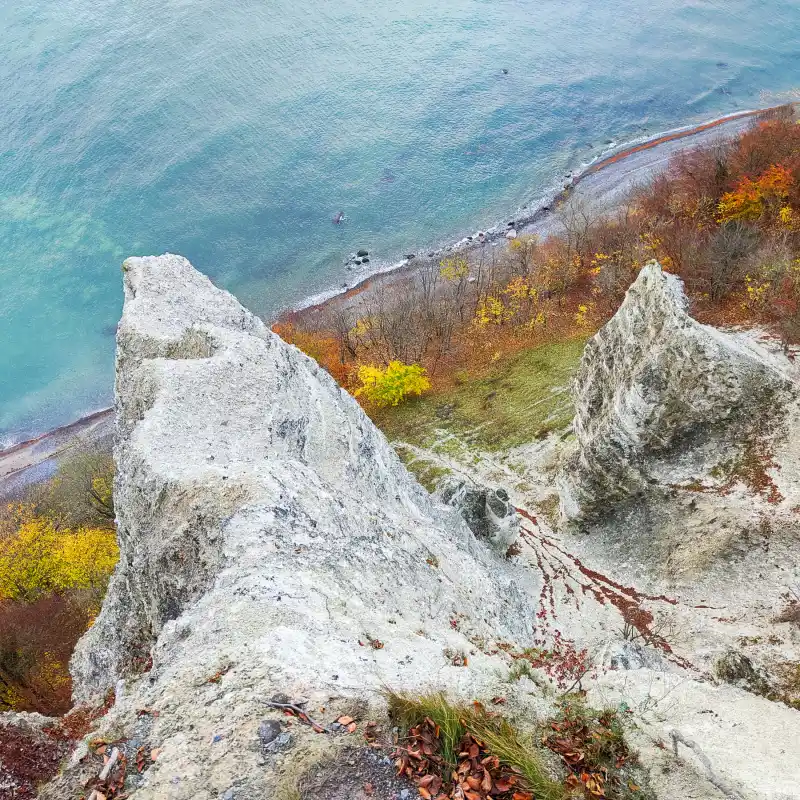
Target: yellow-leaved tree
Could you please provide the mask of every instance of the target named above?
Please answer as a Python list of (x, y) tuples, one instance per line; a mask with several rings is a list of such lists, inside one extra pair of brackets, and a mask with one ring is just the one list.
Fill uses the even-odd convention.
[(17, 509), (18, 524), (15, 530), (0, 537), (0, 598), (31, 602), (43, 594), (52, 592), (59, 593), (74, 589), (86, 589), (103, 590), (117, 562), (119, 553), (114, 530), (84, 527), (73, 530), (57, 528), (51, 519), (34, 515), (32, 508), (23, 506)]
[(418, 395), (430, 389), (430, 382), (427, 377), (425, 368), (415, 364), (407, 364), (396, 360), (390, 362), (386, 368), (370, 365), (361, 365), (358, 370), (358, 377), (361, 385), (355, 392), (355, 396), (362, 396), (371, 403), (380, 407), (395, 406), (412, 395)]

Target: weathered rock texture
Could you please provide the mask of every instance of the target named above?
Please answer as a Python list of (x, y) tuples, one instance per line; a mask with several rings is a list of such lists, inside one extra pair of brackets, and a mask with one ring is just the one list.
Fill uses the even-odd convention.
[[(764, 351), (748, 346), (747, 339), (734, 337), (691, 319), (681, 281), (653, 262), (643, 268), (615, 316), (588, 342), (576, 380), (576, 413), (574, 425), (578, 451), (566, 462), (560, 482), (562, 509), (569, 519), (589, 519), (607, 513), (616, 503), (634, 497), (644, 500), (651, 486), (677, 484), (690, 479), (694, 471), (708, 471), (709, 463), (733, 456), (740, 440), (752, 435), (757, 422), (770, 416), (787, 381), (779, 369), (765, 357)], [(678, 468), (671, 457), (678, 453), (681, 463)]]
[[(86, 701), (125, 680), (125, 692), (106, 722), (118, 735), (137, 736), (137, 709), (157, 709), (146, 738), (162, 750), (137, 793), (137, 798), (212, 798), (236, 785), (236, 797), (271, 798), (276, 778), (261, 760), (258, 730), (265, 710), (262, 701), (279, 691), (292, 697), (373, 696), (382, 687), (460, 687), (496, 679), (498, 660), (473, 649), (471, 641), (494, 639), (530, 643), (529, 578), (495, 558), (452, 509), (434, 502), (406, 471), (387, 442), (350, 396), (310, 359), (275, 336), (229, 294), (216, 288), (182, 257), (130, 258), (124, 265), (125, 306), (117, 337), (117, 506), (121, 560), (96, 623), (80, 643), (72, 663), (76, 698)], [(457, 655), (470, 652), (468, 668)]]
[(456, 478), (448, 478), (438, 490), (439, 495), (445, 503), (457, 509), (475, 536), (489, 543), (501, 554), (505, 554), (519, 536), (520, 528), (520, 518), (510, 501), (508, 493), (502, 488), (493, 489)]

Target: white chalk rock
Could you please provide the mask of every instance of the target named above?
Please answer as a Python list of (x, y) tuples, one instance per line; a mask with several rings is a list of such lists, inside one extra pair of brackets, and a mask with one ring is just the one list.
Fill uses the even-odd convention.
[(229, 294), (217, 288), (180, 256), (130, 258), (124, 265), (125, 306), (117, 337), (117, 459), (116, 501), (121, 558), (97, 621), (79, 644), (72, 663), (76, 699), (88, 701), (125, 678), (125, 696), (103, 724), (114, 725), (115, 736), (131, 736), (140, 722), (136, 709), (159, 708), (148, 735), (162, 750), (135, 798), (213, 798), (236, 782), (236, 796), (273, 798), (275, 788), (258, 759), (257, 732), (265, 710), (263, 700), (280, 691), (293, 697), (376, 696), (381, 688), (449, 688), (471, 696), (481, 682), (496, 681), (502, 659), (476, 651), (465, 668), (451, 653), (472, 651), (475, 638), (531, 643), (533, 579), (502, 561), (474, 537), (457, 512), (433, 500), (407, 472), (388, 443), (356, 403), (314, 361), (280, 339)]
[(562, 508), (568, 518), (578, 519), (595, 516), (611, 509), (616, 501), (647, 493), (654, 476), (677, 445), (683, 458), (696, 446), (714, 446), (714, 438), (718, 433), (720, 456), (730, 457), (731, 424), (747, 425), (754, 416), (770, 412), (780, 391), (789, 388), (786, 378), (765, 352), (749, 342), (693, 320), (688, 313), (688, 303), (680, 280), (652, 262), (642, 269), (616, 314), (587, 344), (575, 381), (576, 413), (574, 424), (578, 452), (565, 464), (560, 480)]

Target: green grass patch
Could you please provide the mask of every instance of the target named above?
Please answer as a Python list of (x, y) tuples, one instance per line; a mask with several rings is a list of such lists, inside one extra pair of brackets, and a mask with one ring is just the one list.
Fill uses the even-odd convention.
[[(405, 462), (408, 470), (414, 475), (419, 483), (429, 492), (433, 493), (444, 476), (452, 474), (450, 470), (439, 466), (429, 461), (417, 457), (413, 457)], [(404, 461), (403, 452), (399, 453)]]
[[(574, 412), (569, 385), (580, 361), (585, 344), (584, 337), (567, 341), (544, 344), (514, 354), (495, 363), (488, 372), (476, 377), (462, 374), (458, 385), (445, 391), (432, 392), (395, 407), (373, 411), (373, 419), (389, 438), (429, 448), (446, 433), (452, 433), (470, 446), (491, 451), (502, 450), (543, 438), (551, 432), (564, 429), (571, 422)], [(455, 440), (443, 443), (444, 452), (453, 453), (460, 448)]]

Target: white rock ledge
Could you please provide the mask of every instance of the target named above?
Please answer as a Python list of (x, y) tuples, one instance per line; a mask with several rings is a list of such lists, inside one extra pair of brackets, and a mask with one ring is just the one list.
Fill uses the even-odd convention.
[[(127, 691), (105, 723), (131, 736), (138, 708), (160, 709), (148, 737), (162, 749), (136, 798), (212, 798), (236, 781), (251, 799), (274, 796), (254, 744), (264, 711), (262, 700), (280, 691), (295, 697), (368, 696), (383, 686), (462, 689), (466, 695), (495, 678), (502, 661), (473, 648), (476, 637), (530, 644), (535, 578), (511, 567), (477, 542), (457, 513), (435, 502), (409, 475), (385, 439), (350, 396), (308, 357), (273, 334), (262, 322), (177, 255), (128, 259), (124, 265), (125, 306), (117, 337), (117, 461), (116, 500), (121, 558), (97, 622), (80, 642), (72, 662), (75, 698), (90, 701), (124, 678)], [(455, 666), (444, 650), (470, 652), (469, 667)], [(207, 679), (224, 670), (220, 684)]]

